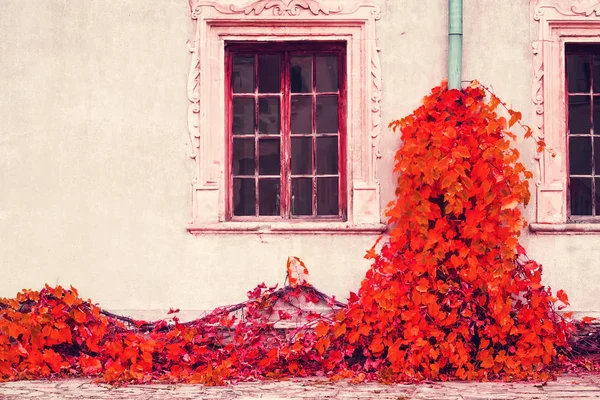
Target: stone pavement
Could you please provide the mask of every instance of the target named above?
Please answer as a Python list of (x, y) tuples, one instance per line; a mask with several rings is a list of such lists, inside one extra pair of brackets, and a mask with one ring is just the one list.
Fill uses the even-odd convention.
[(482, 400), (487, 399), (585, 399), (600, 398), (600, 374), (587, 374), (579, 376), (560, 376), (557, 381), (545, 384), (525, 383), (494, 383), (470, 382), (424, 383), (416, 385), (384, 385), (373, 383), (351, 384), (347, 382), (332, 383), (325, 380), (307, 379), (288, 381), (244, 383), (222, 387), (206, 387), (199, 385), (170, 385), (166, 384), (134, 385), (116, 388), (102, 384), (94, 384), (88, 380), (76, 379), (57, 381), (25, 381), (0, 383), (0, 400), (27, 400), (32, 399), (49, 400), (90, 399), (101, 400), (116, 399), (131, 400), (204, 399), (208, 400), (237, 399), (381, 399), (389, 400), (438, 399)]

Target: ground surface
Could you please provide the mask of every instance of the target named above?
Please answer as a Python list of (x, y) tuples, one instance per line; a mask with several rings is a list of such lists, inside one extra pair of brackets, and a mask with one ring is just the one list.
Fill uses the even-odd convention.
[(463, 400), (482, 399), (583, 399), (600, 398), (600, 374), (578, 376), (562, 376), (556, 381), (544, 385), (532, 383), (484, 383), (472, 382), (424, 383), (417, 385), (384, 385), (372, 383), (366, 383), (355, 385), (345, 382), (331, 383), (327, 381), (310, 379), (276, 382), (244, 383), (222, 387), (204, 387), (200, 385), (170, 385), (164, 384), (138, 385), (116, 388), (106, 385), (92, 383), (88, 380), (76, 379), (50, 382), (46, 381), (25, 381), (0, 383), (0, 400), (46, 399), (50, 400), (91, 399), (100, 400), (117, 399), (130, 400), (187, 399), (306, 399), (391, 399), (395, 400), (424, 399), (459, 399)]

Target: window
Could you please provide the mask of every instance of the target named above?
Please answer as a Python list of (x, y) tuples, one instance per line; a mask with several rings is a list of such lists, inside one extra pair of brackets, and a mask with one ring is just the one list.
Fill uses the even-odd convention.
[(574, 220), (600, 216), (600, 44), (586, 44), (566, 43), (567, 103), (568, 119), (569, 185), (569, 204), (570, 218)]
[(231, 233), (262, 234), (379, 234), (387, 228), (382, 224), (378, 174), (380, 151), (382, 78), (376, 24), (380, 17), (379, 6), (372, 4), (350, 5), (338, 0), (253, 0), (235, 2), (190, 0), (191, 17), (195, 28), (189, 47), (192, 56), (188, 81), (188, 125), (193, 163), (192, 178), (192, 219), (186, 227), (193, 234)]
[(345, 159), (345, 55), (343, 43), (294, 43), (246, 44), (232, 43), (226, 45), (226, 65), (229, 85), (226, 89), (228, 116), (229, 180), (228, 215), (233, 221), (248, 218), (318, 219), (345, 219), (344, 173)]
[(551, 151), (536, 155), (536, 222), (530, 224), (530, 230), (542, 234), (600, 234), (600, 37), (600, 3), (592, 0), (537, 0), (531, 3), (531, 17), (538, 30), (538, 38), (532, 43), (533, 55), (533, 80), (532, 84), (533, 120), (532, 126), (536, 140), (543, 140)]

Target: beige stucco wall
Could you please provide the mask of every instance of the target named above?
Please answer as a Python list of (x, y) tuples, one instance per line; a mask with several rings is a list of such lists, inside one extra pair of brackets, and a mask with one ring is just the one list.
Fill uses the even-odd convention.
[[(146, 2), (135, 0), (3, 0), (0, 15), (0, 269), (0, 296), (12, 296), (22, 288), (39, 288), (45, 283), (77, 286), (81, 294), (111, 309), (203, 309), (243, 300), (246, 292), (259, 282), (283, 283), (287, 255), (297, 255), (307, 263), (316, 286), (341, 298), (357, 288), (368, 264), (362, 257), (377, 237), (371, 235), (347, 236), (218, 235), (194, 237), (185, 228), (191, 217), (191, 192), (192, 166), (186, 122), (186, 83), (190, 60), (185, 42), (193, 35), (187, 0), (166, 0)], [(446, 70), (446, 0), (381, 0), (382, 20), (377, 24), (381, 41), (384, 94), (382, 116), (385, 123), (410, 113), (431, 87), (439, 83)], [(529, 8), (527, 0), (480, 0), (465, 2), (464, 80), (477, 79), (493, 87), (499, 96), (523, 112), (524, 121), (531, 119), (531, 62)], [(545, 265), (545, 281), (553, 287), (566, 289), (576, 310), (600, 310), (600, 298), (594, 295), (600, 286), (600, 236), (536, 236), (525, 234), (524, 243), (531, 255)], [(384, 129), (379, 169), (383, 206), (393, 195), (392, 158), (400, 140)], [(526, 162), (532, 167), (532, 148), (527, 144), (522, 150)], [(526, 214), (533, 219), (533, 208)]]

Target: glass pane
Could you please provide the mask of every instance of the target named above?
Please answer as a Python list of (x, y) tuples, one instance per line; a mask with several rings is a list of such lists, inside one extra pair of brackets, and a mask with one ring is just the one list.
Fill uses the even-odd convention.
[(234, 206), (233, 214), (236, 216), (244, 216), (255, 215), (255, 182), (254, 178), (247, 179), (235, 178), (233, 180), (233, 208)]
[(292, 137), (291, 142), (291, 173), (295, 175), (307, 174), (312, 175), (312, 137)]
[(255, 87), (255, 79), (254, 56), (240, 56), (238, 55), (233, 57), (233, 65), (231, 79), (231, 86), (234, 93), (254, 93)]
[(233, 175), (254, 175), (255, 171), (255, 145), (254, 138), (242, 139), (236, 137), (233, 141), (233, 152), (232, 165)]
[(316, 101), (316, 128), (317, 133), (338, 133), (338, 95), (324, 95), (322, 96), (317, 96)]
[(570, 201), (571, 215), (592, 215), (592, 186), (591, 188), (592, 178), (570, 178), (570, 183), (569, 187), (570, 191)]
[(335, 55), (329, 55), (325, 56), (316, 56), (316, 92), (337, 92), (338, 88), (338, 57)]
[(280, 153), (280, 140), (277, 138), (274, 139), (271, 138), (267, 139), (259, 139), (259, 175), (280, 175), (281, 164)]
[(316, 144), (317, 149), (316, 154), (316, 170), (317, 174), (338, 174), (338, 137), (336, 136), (327, 137), (316, 137)]
[[(593, 86), (593, 92), (596, 93), (600, 93), (600, 55), (594, 55), (593, 58), (593, 75), (594, 79)], [(600, 47), (598, 49), (600, 52)]]
[(258, 91), (261, 93), (276, 93), (280, 92), (281, 68), (279, 55), (258, 55)]
[(590, 175), (592, 167), (591, 137), (569, 137), (569, 171), (571, 175)]
[[(600, 97), (598, 96), (594, 96), (593, 99), (594, 104), (593, 105), (593, 115), (594, 133), (599, 134), (600, 134)], [(599, 78), (600, 80), (600, 76), (599, 74)]]
[(259, 98), (258, 102), (259, 104), (259, 133), (264, 134), (273, 134), (278, 135), (280, 132), (280, 101), (279, 97), (267, 97), (265, 98)]
[(591, 126), (591, 115), (590, 96), (569, 96), (568, 114), (568, 128), (570, 134), (589, 134)]
[(326, 177), (324, 178), (317, 178), (317, 189), (316, 193), (317, 199), (317, 215), (339, 215), (338, 206), (338, 177)]
[(291, 96), (291, 133), (293, 134), (312, 133), (312, 96)]
[(292, 215), (312, 215), (312, 178), (292, 178), (292, 186), (291, 207)]
[(590, 92), (590, 58), (588, 55), (572, 54), (567, 54), (567, 64), (568, 88), (568, 92), (574, 93)]
[(254, 98), (241, 98), (237, 97), (233, 99), (233, 103), (232, 130), (233, 134), (254, 134), (255, 116), (255, 105)]
[(290, 78), (291, 82), (291, 89), (292, 93), (312, 93), (312, 89), (313, 85), (312, 80), (312, 56), (292, 56), (290, 60), (291, 66)]
[(596, 136), (592, 139), (594, 139), (594, 155), (595, 161), (594, 159), (595, 165), (595, 173), (596, 175), (600, 175), (600, 136)]
[(259, 215), (275, 216), (280, 214), (280, 179), (259, 179)]

